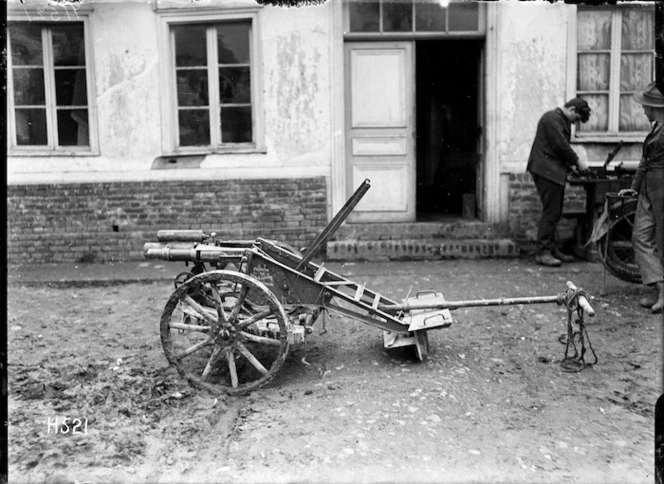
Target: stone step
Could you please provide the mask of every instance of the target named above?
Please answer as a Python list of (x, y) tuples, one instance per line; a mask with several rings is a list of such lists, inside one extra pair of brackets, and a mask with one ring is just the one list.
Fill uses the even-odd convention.
[(398, 260), (429, 260), (452, 259), (471, 259), (509, 257), (518, 257), (519, 253), (518, 245), (510, 239), (455, 239), (430, 238), (426, 239), (380, 240), (348, 240), (328, 241), (326, 249), (326, 259), (332, 261), (361, 261)]
[(414, 239), (492, 239), (506, 237), (505, 231), (496, 226), (482, 222), (459, 219), (454, 219), (449, 221), (431, 222), (383, 223), (343, 224), (337, 231), (331, 240), (338, 241), (350, 240), (367, 241), (399, 240), (405, 238)]

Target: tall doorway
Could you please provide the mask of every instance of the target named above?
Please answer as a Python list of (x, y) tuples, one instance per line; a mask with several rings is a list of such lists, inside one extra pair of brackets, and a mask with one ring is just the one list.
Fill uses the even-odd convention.
[(475, 218), (478, 187), (482, 133), (480, 87), (482, 40), (419, 40), (415, 42), (416, 122), (416, 216), (419, 221), (436, 220), (460, 217)]

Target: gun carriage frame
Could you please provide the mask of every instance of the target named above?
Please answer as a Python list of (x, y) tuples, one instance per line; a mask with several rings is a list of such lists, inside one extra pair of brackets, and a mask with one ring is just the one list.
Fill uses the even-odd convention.
[[(324, 265), (311, 262), (319, 248), (343, 222), (371, 185), (366, 180), (303, 254), (283, 243), (262, 238), (248, 241), (225, 241), (199, 230), (167, 230), (158, 232), (158, 243), (145, 243), (145, 258), (192, 263), (192, 270), (177, 275), (175, 282), (176, 288), (166, 303), (160, 322), (161, 341), (167, 359), (192, 386), (216, 393), (245, 394), (267, 384), (282, 367), (291, 345), (303, 342), (313, 330), (313, 324), (320, 320), (325, 328), (327, 312), (339, 313), (352, 319), (382, 329), (385, 348), (414, 346), (419, 360), (426, 360), (429, 350), (428, 331), (449, 327), (453, 322), (450, 311), (462, 307), (547, 303), (565, 304), (568, 309), (568, 346), (579, 340), (583, 350), (565, 358), (580, 367), (585, 366), (584, 353), (583, 315), (594, 316), (588, 294), (568, 282), (565, 292), (554, 296), (446, 301), (442, 294), (434, 291), (419, 293), (401, 302), (395, 301), (327, 269)], [(573, 312), (581, 331), (570, 332)]]

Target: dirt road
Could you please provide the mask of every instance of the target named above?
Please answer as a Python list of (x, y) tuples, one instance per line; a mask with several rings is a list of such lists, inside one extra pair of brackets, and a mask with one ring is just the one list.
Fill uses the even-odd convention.
[(524, 259), (443, 262), (340, 264), (330, 268), (394, 299), (402, 299), (411, 291), (437, 289), (449, 300), (559, 294), (569, 279), (592, 294), (597, 315), (586, 327), (599, 363), (578, 373), (563, 372), (560, 363), (566, 347), (559, 340), (566, 327), (566, 310), (554, 304), (457, 309), (452, 327), (430, 333), (431, 352), (427, 363), (419, 363), (408, 350), (385, 352), (379, 329), (338, 317), (329, 321), (325, 335), (317, 328), (304, 346), (292, 348), (286, 363), (271, 384), (247, 397), (215, 398), (193, 391), (168, 365), (160, 346), (157, 324), (173, 285), (162, 282), (78, 287), (9, 284), (8, 293), (9, 400), (9, 482), (91, 483), (198, 482), (258, 483), (299, 482), (394, 482), (653, 483), (653, 434), (654, 404), (661, 391), (662, 318), (636, 308), (643, 289), (606, 275), (605, 295), (600, 295), (603, 273), (600, 264), (577, 263), (545, 270)]

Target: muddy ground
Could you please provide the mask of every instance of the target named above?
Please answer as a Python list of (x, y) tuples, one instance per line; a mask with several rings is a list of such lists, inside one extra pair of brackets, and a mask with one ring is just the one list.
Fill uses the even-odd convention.
[[(608, 275), (602, 296), (603, 270), (599, 264), (579, 262), (556, 269), (541, 268), (526, 260), (467, 261), (339, 264), (330, 268), (396, 300), (419, 290), (437, 289), (449, 300), (552, 295), (563, 292), (568, 279), (592, 293), (597, 316), (587, 321), (587, 331), (599, 363), (578, 373), (564, 372), (560, 364), (566, 347), (558, 340), (566, 331), (566, 310), (554, 304), (457, 309), (452, 327), (430, 333), (431, 352), (427, 363), (419, 363), (408, 350), (385, 352), (379, 329), (339, 317), (329, 321), (325, 335), (317, 327), (304, 346), (292, 348), (285, 366), (268, 386), (246, 397), (215, 398), (192, 390), (168, 365), (161, 349), (158, 328), (160, 313), (173, 287), (169, 282), (112, 284), (106, 286), (22, 285), (10, 282), (8, 289), (9, 400), (9, 482), (90, 483), (185, 483), (378, 482), (653, 483), (654, 475), (653, 407), (661, 391), (662, 319), (636, 307), (644, 289)], [(68, 416), (68, 428), (59, 424)]]

